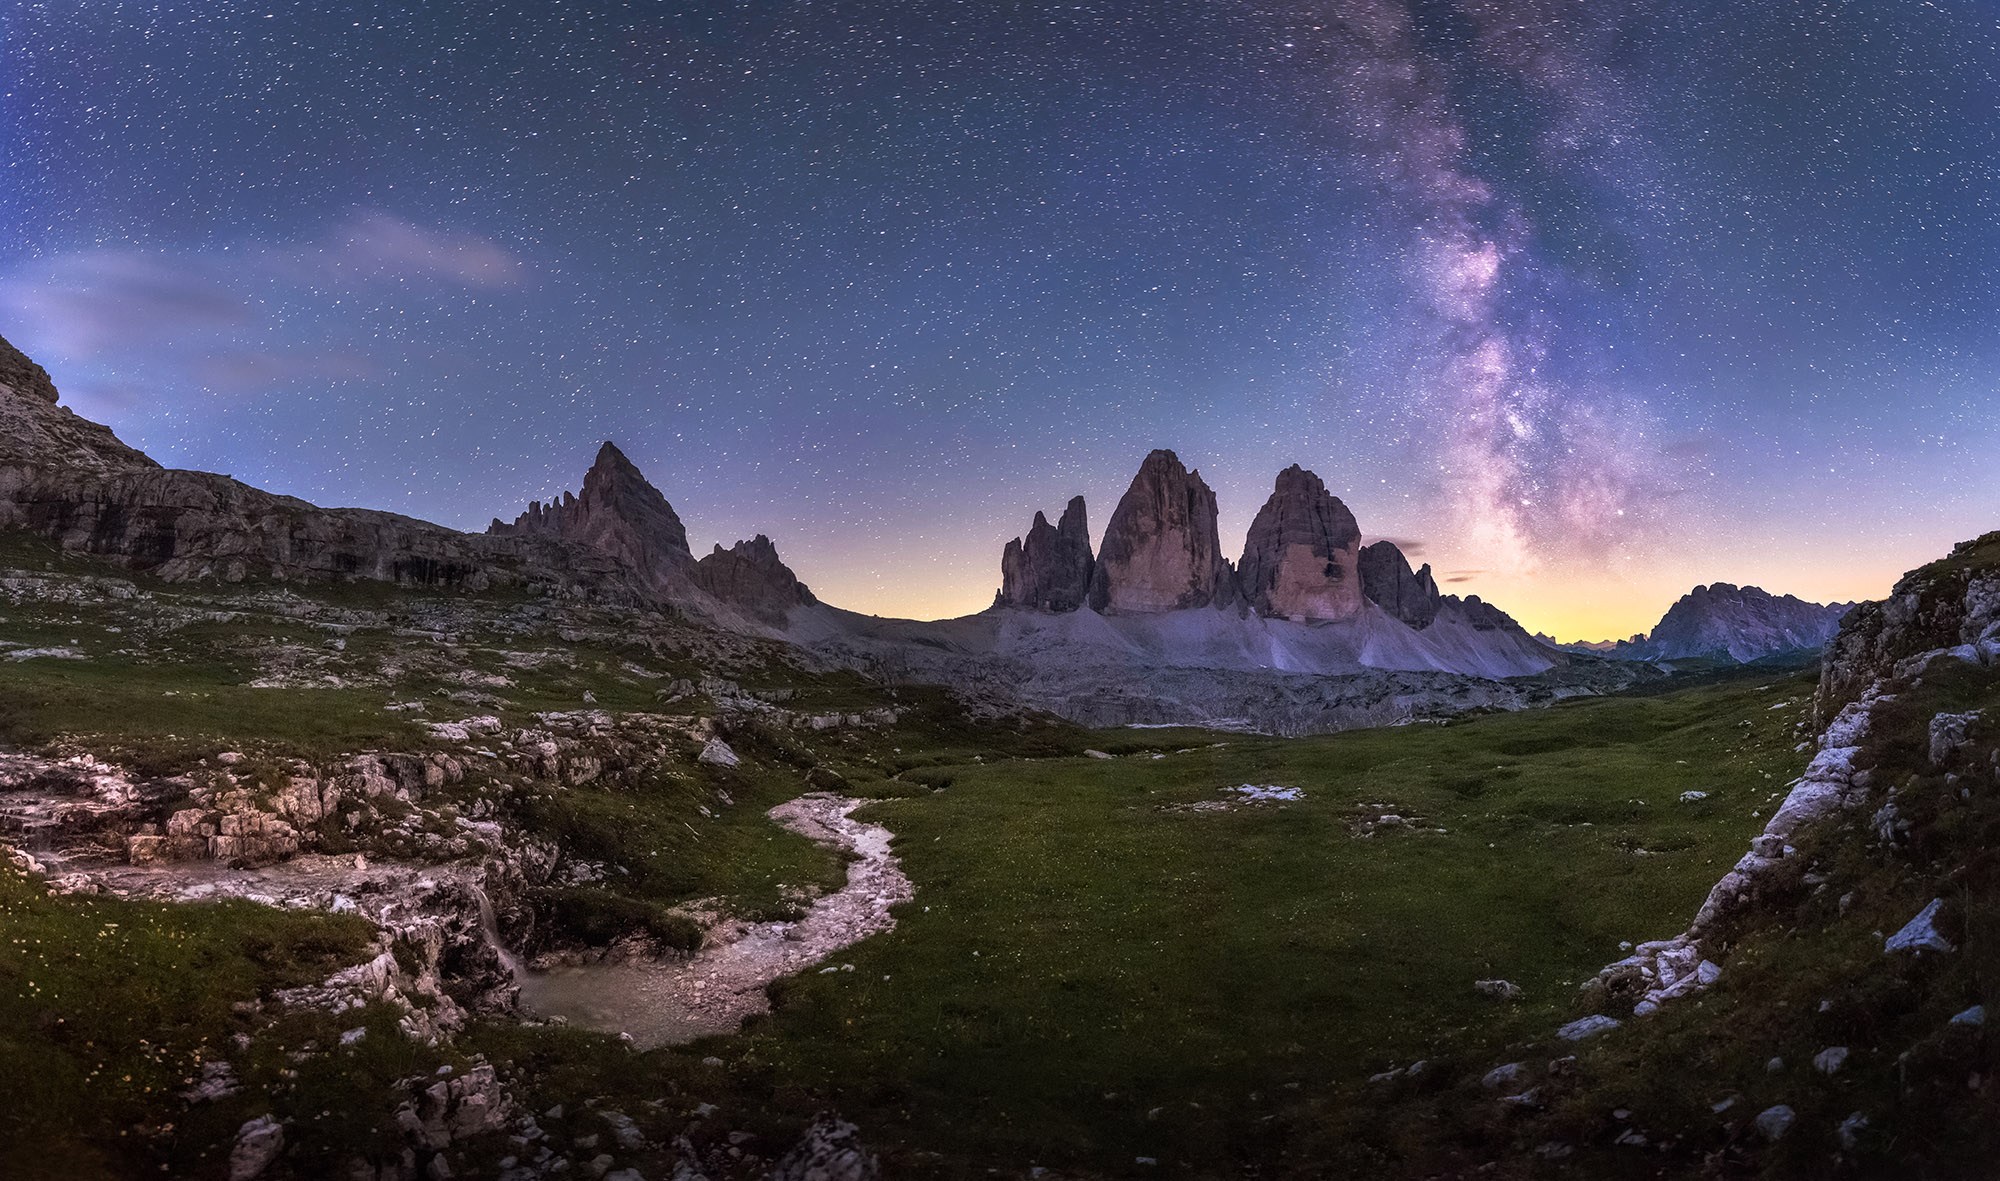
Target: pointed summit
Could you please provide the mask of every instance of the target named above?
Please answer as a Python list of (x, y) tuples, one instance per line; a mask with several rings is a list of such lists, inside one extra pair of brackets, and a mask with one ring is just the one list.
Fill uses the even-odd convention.
[(1059, 612), (1073, 611), (1082, 606), (1088, 594), (1093, 564), (1083, 498), (1077, 495), (1068, 504), (1058, 525), (1052, 527), (1039, 510), (1027, 535), (1009, 542), (1002, 555), (1003, 584), (995, 604)]
[(1357, 559), (1360, 532), (1354, 516), (1315, 474), (1294, 464), (1278, 475), (1273, 492), (1252, 523), (1238, 570), (1239, 582), (1254, 609), (1263, 614), (1301, 620), (1336, 620), (1352, 618), (1362, 610), (1363, 597)]
[(1097, 611), (1152, 613), (1195, 607), (1226, 605), (1238, 599), (1233, 569), (1221, 555), (1217, 530), (1217, 508), (1214, 492), (1169, 449), (1150, 452), (1108, 523), (1092, 577), (1089, 605)]
[(613, 443), (606, 441), (586, 475), (580, 497), (565, 493), (561, 501), (535, 502), (509, 526), (496, 519), (488, 530), (488, 534), (551, 537), (581, 543), (617, 559), (657, 584), (692, 563), (685, 527), (666, 499)]

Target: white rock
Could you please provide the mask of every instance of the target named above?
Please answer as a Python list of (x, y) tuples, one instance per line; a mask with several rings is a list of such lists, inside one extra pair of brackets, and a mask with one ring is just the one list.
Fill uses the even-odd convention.
[(1115, 757), (1108, 753), (1094, 749), (1087, 749), (1083, 752), (1086, 757), (1097, 759), (1111, 759)]
[(1954, 1025), (1964, 1025), (1978, 1027), (1983, 1026), (1985, 1014), (1983, 1005), (1976, 1005), (1954, 1016), (1948, 1023)]
[(1618, 1027), (1621, 1023), (1617, 1019), (1601, 1015), (1590, 1015), (1565, 1024), (1557, 1032), (1557, 1037), (1567, 1041), (1579, 1041)]
[(725, 767), (735, 767), (739, 765), (740, 759), (730, 746), (720, 738), (710, 738), (697, 758), (698, 762)]
[(1679, 798), (1681, 802), (1686, 803), (1696, 802), (1707, 798), (1708, 793), (1698, 790), (1690, 790), (1682, 792)]
[(1488, 1089), (1497, 1090), (1509, 1088), (1522, 1081), (1525, 1068), (1522, 1062), (1512, 1062), (1493, 1068), (1482, 1077), (1481, 1084)]
[(1841, 1045), (1824, 1049), (1812, 1059), (1814, 1067), (1823, 1074), (1832, 1075), (1840, 1070), (1849, 1055), (1849, 1050)]
[(249, 1181), (262, 1175), (283, 1150), (285, 1137), (283, 1126), (271, 1115), (267, 1114), (248, 1121), (240, 1127), (230, 1154), (227, 1174), (230, 1181)]
[(1885, 953), (1931, 950), (1941, 952), (1952, 952), (1954, 948), (1935, 927), (1935, 918), (1942, 905), (1942, 899), (1934, 899), (1915, 917), (1885, 943)]
[(1756, 1117), (1755, 1126), (1768, 1140), (1775, 1141), (1783, 1137), (1795, 1121), (1797, 1115), (1789, 1106), (1781, 1104), (1768, 1108)]

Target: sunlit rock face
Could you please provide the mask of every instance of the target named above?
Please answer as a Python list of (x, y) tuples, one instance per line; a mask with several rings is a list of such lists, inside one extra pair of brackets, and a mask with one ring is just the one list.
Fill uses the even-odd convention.
[(1414, 629), (1423, 630), (1435, 620), (1443, 600), (1428, 563), (1414, 573), (1398, 546), (1387, 540), (1380, 540), (1362, 549), (1359, 554), (1359, 575), (1365, 597)]
[(1051, 526), (1044, 515), (1038, 511), (1027, 535), (1009, 542), (1002, 556), (1002, 586), (995, 605), (1061, 612), (1079, 609), (1087, 600), (1094, 562), (1089, 541), (1084, 498), (1077, 496), (1070, 501), (1057, 525)]
[(1251, 606), (1261, 614), (1306, 621), (1353, 619), (1363, 607), (1363, 591), (1358, 566), (1359, 527), (1351, 511), (1327, 490), (1318, 476), (1294, 464), (1279, 474), (1274, 491), (1250, 525), (1237, 580)]
[(1187, 608), (1230, 605), (1239, 601), (1234, 572), (1219, 550), (1216, 497), (1197, 472), (1190, 472), (1171, 450), (1155, 450), (1147, 457), (1108, 523), (1091, 581), (1089, 605), (1098, 612), (1155, 613)]

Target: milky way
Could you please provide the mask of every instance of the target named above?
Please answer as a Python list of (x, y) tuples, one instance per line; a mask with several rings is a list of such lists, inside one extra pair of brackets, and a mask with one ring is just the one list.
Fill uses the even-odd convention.
[(928, 0), (907, 4), (556, 5), (16, 5), (0, 17), (0, 330), (50, 367), (71, 403), (168, 463), (220, 471), (320, 501), (388, 507), (469, 528), (574, 484), (601, 439), (613, 438), (660, 482), (701, 545), (766, 532), (826, 599), (868, 610), (936, 616), (984, 606), (1005, 538), (1082, 492), (1099, 527), (1146, 450), (1172, 446), (1218, 488), (1226, 546), (1240, 536), (1278, 469), (1297, 461), (1321, 473), (1372, 534), (1401, 537), (1447, 581), (1569, 635), (1637, 630), (1692, 584), (1724, 578), (1830, 600), (1881, 594), (1897, 571), (1994, 522), (2000, 329), (1996, 24), (1982, 4), (1560, 3), (1555, 0), (1346, 0), (1316, 4), (981, 5)]

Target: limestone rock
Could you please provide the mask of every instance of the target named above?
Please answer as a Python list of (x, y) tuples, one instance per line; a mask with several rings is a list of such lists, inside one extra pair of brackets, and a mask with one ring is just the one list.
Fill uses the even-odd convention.
[(1891, 673), (1898, 661), (1930, 650), (1970, 645), (1989, 662), (2000, 657), (2000, 530), (1959, 544), (1943, 559), (1907, 573), (1884, 600), (1860, 604), (1848, 613), (1838, 634), (1825, 645), (1822, 661), (1822, 676), (1814, 698), (1814, 722), (1823, 725), (1860, 697), (1872, 682)]
[(1591, 1015), (1569, 1022), (1558, 1029), (1557, 1036), (1566, 1041), (1579, 1041), (1619, 1027), (1621, 1023), (1617, 1019), (1602, 1015)]
[(1885, 954), (1900, 951), (1920, 952), (1924, 951), (1951, 952), (1955, 948), (1937, 928), (1936, 921), (1943, 904), (1941, 899), (1934, 899), (1899, 931), (1885, 941)]
[(267, 1114), (246, 1122), (239, 1129), (228, 1160), (228, 1181), (250, 1181), (264, 1174), (282, 1152), (285, 1142), (284, 1127), (272, 1116)]
[(810, 591), (780, 559), (774, 544), (762, 533), (752, 540), (736, 542), (728, 551), (719, 546), (692, 566), (693, 582), (719, 600), (739, 608), (763, 621), (782, 627), (791, 608), (818, 602)]
[(1008, 543), (1002, 558), (1002, 586), (995, 604), (1058, 612), (1073, 611), (1083, 606), (1089, 594), (1094, 563), (1089, 540), (1084, 499), (1080, 495), (1069, 502), (1058, 525), (1051, 526), (1040, 511), (1027, 534)]
[(1352, 618), (1363, 609), (1363, 589), (1358, 567), (1359, 528), (1351, 511), (1327, 490), (1318, 476), (1294, 464), (1279, 474), (1272, 494), (1251, 524), (1237, 578), (1252, 608), (1265, 615), (1302, 620), (1339, 620)]
[(822, 1114), (817, 1118), (797, 1144), (781, 1159), (769, 1175), (770, 1181), (875, 1181), (882, 1175), (878, 1161), (860, 1142), (856, 1126), (833, 1115)]
[(1380, 540), (1360, 550), (1357, 563), (1363, 592), (1367, 598), (1414, 629), (1423, 630), (1434, 621), (1440, 607), (1441, 595), (1428, 563), (1414, 573), (1398, 547), (1392, 541)]
[(1197, 472), (1190, 472), (1171, 450), (1155, 450), (1148, 456), (1109, 520), (1092, 577), (1089, 603), (1098, 612), (1158, 613), (1189, 608), (1232, 605), (1239, 600), (1234, 573), (1219, 549), (1216, 497)]
[(1766, 1109), (1757, 1116), (1754, 1122), (1758, 1131), (1770, 1141), (1777, 1141), (1787, 1133), (1796, 1119), (1796, 1114), (1790, 1106), (1781, 1104)]

